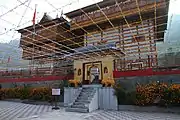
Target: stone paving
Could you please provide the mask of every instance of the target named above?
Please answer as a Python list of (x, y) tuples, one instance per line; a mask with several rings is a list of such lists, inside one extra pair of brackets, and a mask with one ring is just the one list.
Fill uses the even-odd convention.
[(65, 112), (64, 108), (59, 109), (61, 110), (54, 111), (50, 108), (52, 108), (51, 106), (41, 105), (31, 105), (27, 104), (17, 103), (10, 102), (0, 101), (0, 120), (180, 120), (180, 115), (176, 114), (164, 113), (154, 113), (140, 112), (120, 111), (108, 111), (100, 110), (90, 113), (79, 113), (69, 112)]
[(4, 101), (0, 101), (0, 120), (17, 120), (21, 118), (25, 118), (31, 116), (38, 115), (43, 113), (50, 112), (52, 111), (51, 106), (43, 105), (33, 105), (20, 103), (8, 102)]

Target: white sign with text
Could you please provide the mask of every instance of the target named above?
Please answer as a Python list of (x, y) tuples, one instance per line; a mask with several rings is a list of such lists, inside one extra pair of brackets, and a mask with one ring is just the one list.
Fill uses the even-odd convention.
[(52, 89), (52, 95), (60, 95), (60, 89)]

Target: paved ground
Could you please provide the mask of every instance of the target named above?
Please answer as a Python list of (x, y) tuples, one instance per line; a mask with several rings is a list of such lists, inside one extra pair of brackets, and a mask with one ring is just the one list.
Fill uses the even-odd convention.
[(92, 113), (85, 114), (83, 113), (79, 113), (65, 112), (63, 108), (57, 111), (53, 111), (51, 110), (51, 106), (39, 105), (31, 105), (19, 103), (8, 102), (0, 101), (0, 120), (180, 120), (180, 115), (175, 114), (163, 113), (151, 113), (135, 112), (115, 111), (107, 111), (99, 110)]
[(33, 105), (18, 103), (10, 102), (0, 101), (0, 120), (17, 120), (21, 118), (25, 118), (30, 116), (37, 115), (48, 112), (52, 112), (51, 106), (39, 105)]

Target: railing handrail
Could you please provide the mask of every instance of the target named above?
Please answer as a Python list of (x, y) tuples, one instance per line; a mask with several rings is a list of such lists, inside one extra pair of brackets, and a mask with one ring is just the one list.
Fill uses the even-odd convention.
[(60, 67), (56, 68), (50, 67), (45, 67), (41, 68), (28, 69), (18, 70), (4, 70), (2, 71), (1, 69), (0, 73), (0, 77), (16, 77), (23, 76), (21, 77), (26, 76), (42, 76), (53, 75), (57, 76), (55, 75), (67, 75), (68, 73), (63, 70), (68, 69), (69, 69), (68, 67), (66, 68), (62, 67), (64, 68)]

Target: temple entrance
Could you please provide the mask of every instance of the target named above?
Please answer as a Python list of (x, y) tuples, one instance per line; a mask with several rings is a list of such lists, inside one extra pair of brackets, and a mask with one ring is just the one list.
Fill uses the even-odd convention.
[(100, 61), (98, 62), (84, 63), (83, 66), (83, 72), (84, 70), (83, 77), (83, 84), (97, 84), (101, 83), (102, 77), (102, 62)]

